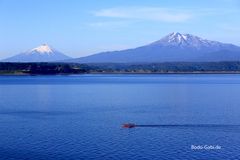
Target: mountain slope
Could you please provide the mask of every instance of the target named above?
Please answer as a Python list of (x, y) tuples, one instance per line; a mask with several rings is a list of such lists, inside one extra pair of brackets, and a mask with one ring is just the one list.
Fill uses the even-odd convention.
[(201, 62), (216, 61), (225, 61), (240, 60), (240, 47), (231, 44), (227, 44), (215, 41), (206, 40), (196, 36), (188, 34), (182, 34), (174, 32), (164, 37), (158, 41), (152, 43), (144, 46), (132, 49), (123, 50), (119, 51), (105, 52), (100, 53), (85, 57), (70, 60), (73, 62), (88, 63), (137, 63), (168, 62), (178, 62), (182, 61), (189, 62), (194, 62), (194, 61), (198, 62), (203, 61)]
[(2, 61), (7, 62), (46, 62), (57, 61), (69, 59), (71, 58), (62, 53), (52, 48), (46, 44), (44, 44), (40, 46), (32, 49), (26, 52), (18, 54), (18, 55), (2, 60)]

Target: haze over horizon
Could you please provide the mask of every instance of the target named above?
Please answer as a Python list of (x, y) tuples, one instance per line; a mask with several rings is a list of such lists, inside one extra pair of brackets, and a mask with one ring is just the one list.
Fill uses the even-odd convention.
[(207, 39), (240, 45), (239, 37), (240, 35), (240, 23), (237, 19), (240, 14), (240, 2), (236, 0), (188, 1), (178, 0), (164, 1), (155, 0), (131, 2), (123, 2), (119, 0), (111, 1), (110, 0), (104, 1), (91, 0), (85, 3), (76, 0), (64, 1), (56, 1), (38, 0), (34, 1), (26, 0), (19, 1), (15, 0), (0, 0), (0, 45), (0, 59), (8, 57), (46, 43), (63, 52), (72, 57), (80, 57), (104, 51), (118, 50), (136, 47), (153, 42), (172, 32), (190, 33)]

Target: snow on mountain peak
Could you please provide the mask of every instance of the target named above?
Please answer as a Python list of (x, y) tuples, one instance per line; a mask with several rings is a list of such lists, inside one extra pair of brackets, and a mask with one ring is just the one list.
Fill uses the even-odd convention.
[(42, 44), (42, 45), (32, 49), (32, 50), (29, 51), (32, 52), (37, 52), (42, 54), (46, 53), (51, 54), (49, 53), (53, 53), (53, 49), (48, 45), (46, 44)]
[(182, 34), (178, 32), (173, 32), (169, 34), (158, 41), (157, 41), (151, 44), (163, 44), (167, 45), (176, 44), (185, 44), (191, 39), (193, 38), (191, 37), (195, 37), (189, 34)]
[(185, 47), (189, 47), (197, 49), (199, 49), (203, 47), (216, 46), (222, 45), (219, 42), (213, 41), (208, 40), (200, 38), (200, 37), (189, 34), (182, 34), (178, 32), (173, 32), (164, 37), (158, 41), (154, 42), (151, 44), (149, 45), (157, 45), (168, 46), (172, 46)]
[(168, 40), (168, 42), (176, 41), (180, 42), (187, 39), (187, 36), (179, 33), (180, 32), (174, 32), (172, 33), (167, 36)]

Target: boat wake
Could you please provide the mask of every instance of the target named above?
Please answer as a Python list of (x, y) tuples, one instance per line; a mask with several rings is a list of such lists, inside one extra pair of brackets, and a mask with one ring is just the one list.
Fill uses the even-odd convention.
[(177, 128), (175, 127), (180, 128), (218, 128), (235, 127), (240, 127), (240, 125), (232, 124), (167, 124), (151, 125), (139, 125), (132, 123), (126, 123), (121, 126), (124, 128), (128, 128), (145, 127), (158, 127), (162, 128), (164, 127), (168, 128), (170, 127)]

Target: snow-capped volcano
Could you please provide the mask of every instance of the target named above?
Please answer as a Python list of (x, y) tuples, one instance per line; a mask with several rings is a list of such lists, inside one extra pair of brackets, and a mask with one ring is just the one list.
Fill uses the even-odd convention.
[(176, 32), (174, 32), (167, 35), (161, 39), (150, 44), (132, 49), (118, 51), (104, 52), (85, 57), (79, 58), (71, 61), (73, 62), (88, 63), (108, 63), (106, 62), (115, 63), (142, 63), (175, 62), (198, 62), (221, 61), (240, 61), (240, 47), (232, 44), (223, 43), (209, 40), (205, 39), (189, 34), (183, 34)]
[[(189, 34), (182, 34), (177, 32), (173, 32), (164, 37), (158, 41), (152, 43), (149, 45), (154, 45), (171, 46), (176, 46), (184, 48), (185, 47), (189, 48), (202, 49), (209, 48), (214, 48), (219, 49), (223, 47), (229, 47), (230, 44), (226, 44), (215, 41), (213, 41), (201, 38), (200, 37)], [(232, 44), (231, 46), (233, 46)]]
[(67, 59), (69, 59), (71, 58), (62, 53), (52, 48), (48, 45), (46, 44), (44, 44), (37, 47), (27, 51), (19, 54), (15, 56), (8, 58), (2, 61), (7, 62), (44, 62), (59, 61)]

